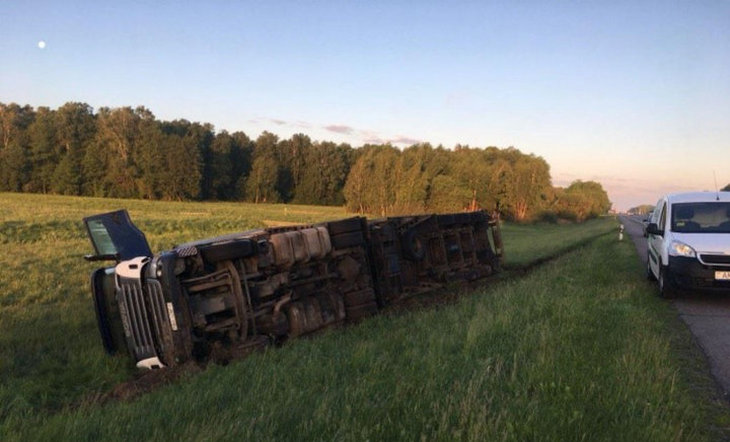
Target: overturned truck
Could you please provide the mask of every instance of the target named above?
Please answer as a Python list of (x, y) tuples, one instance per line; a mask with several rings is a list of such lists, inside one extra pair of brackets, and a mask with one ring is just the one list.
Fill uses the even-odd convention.
[(96, 253), (85, 257), (89, 261), (115, 260), (116, 265), (95, 270), (91, 276), (91, 285), (99, 329), (105, 349), (108, 353), (127, 352), (139, 367), (151, 369), (173, 366), (192, 359), (206, 360), (216, 347), (241, 348), (278, 342), (338, 324), (358, 321), (407, 297), (439, 288), (452, 281), (470, 281), (489, 276), (500, 269), (502, 245), (498, 223), (484, 211), (465, 213), (396, 217), (374, 220), (358, 217), (317, 224), (259, 229), (179, 245), (168, 251), (152, 254), (144, 234), (133, 225), (127, 212), (122, 210), (83, 218)]

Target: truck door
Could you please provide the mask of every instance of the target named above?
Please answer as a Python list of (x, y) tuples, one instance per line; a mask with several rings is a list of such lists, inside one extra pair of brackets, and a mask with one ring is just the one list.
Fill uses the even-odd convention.
[(99, 260), (115, 260), (119, 262), (142, 256), (152, 257), (150, 248), (145, 236), (132, 222), (126, 209), (118, 211), (95, 215), (83, 219), (96, 254), (84, 257), (88, 260), (94, 261)]

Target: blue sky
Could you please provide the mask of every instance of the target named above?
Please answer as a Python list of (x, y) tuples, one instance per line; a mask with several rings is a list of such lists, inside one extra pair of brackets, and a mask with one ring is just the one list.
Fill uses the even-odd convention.
[(214, 124), (217, 130), (242, 130), (255, 139), (264, 129), (285, 137), (301, 131), (316, 140), (344, 141), (356, 146), (367, 142), (390, 141), (402, 147), (418, 140), (434, 144), (512, 147), (544, 157), (550, 163), (554, 185), (566, 185), (575, 179), (601, 181), (618, 209), (655, 201), (665, 191), (713, 189), (713, 170), (721, 187), (730, 182), (730, 1), (417, 2), (413, 1), (323, 2), (124, 2), (42, 2), (13, 0), (0, 3), (0, 101), (57, 107), (68, 101), (83, 101), (95, 107), (145, 105), (160, 119), (182, 118)]

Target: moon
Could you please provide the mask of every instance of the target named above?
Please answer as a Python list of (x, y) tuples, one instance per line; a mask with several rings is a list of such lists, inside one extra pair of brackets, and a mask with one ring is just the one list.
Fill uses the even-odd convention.
[(44, 49), (46, 46), (46, 42), (44, 40), (40, 40), (37, 44), (38, 48), (40, 49)]

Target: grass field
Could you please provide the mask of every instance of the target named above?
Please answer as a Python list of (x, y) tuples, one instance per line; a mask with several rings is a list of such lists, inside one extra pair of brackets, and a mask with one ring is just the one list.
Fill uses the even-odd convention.
[(564, 225), (543, 223), (539, 224), (512, 224), (508, 223), (502, 226), (502, 231), (505, 238), (505, 268), (522, 268), (527, 267), (573, 249), (599, 236), (615, 230), (617, 237), (619, 223), (612, 218), (603, 218), (595, 219), (579, 224)]
[[(0, 194), (0, 242), (6, 252), (0, 258), (0, 431), (0, 439), (251, 439), (370, 439), (573, 440), (712, 440), (722, 435), (718, 429), (728, 422), (725, 409), (712, 402), (712, 384), (694, 346), (668, 305), (653, 297), (653, 289), (642, 278), (628, 241), (621, 243), (607, 235), (540, 267), (523, 278), (494, 282), (464, 296), (457, 304), (374, 318), (356, 326), (293, 342), (281, 349), (268, 351), (224, 367), (211, 366), (203, 372), (130, 402), (99, 405), (94, 398), (135, 373), (124, 358), (108, 358), (101, 349), (86, 280), (94, 266), (80, 258), (91, 251), (79, 219), (87, 215), (126, 206), (156, 251), (175, 243), (262, 226), (262, 220), (281, 222), (311, 222), (347, 216), (341, 209), (298, 206), (258, 206), (229, 203), (174, 203)], [(614, 229), (615, 220), (600, 220), (582, 225), (504, 226), (508, 266), (524, 267)]]

